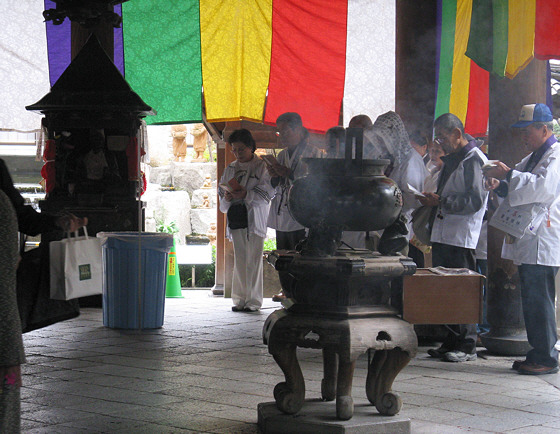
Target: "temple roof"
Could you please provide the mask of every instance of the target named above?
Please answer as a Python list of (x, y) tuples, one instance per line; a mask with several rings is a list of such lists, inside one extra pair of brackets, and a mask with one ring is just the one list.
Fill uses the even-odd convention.
[(101, 111), (138, 113), (141, 117), (153, 114), (152, 108), (143, 101), (138, 94), (134, 92), (104, 50), (96, 37), (92, 35), (81, 50), (45, 96), (35, 103), (26, 107), (27, 110), (38, 111), (45, 113), (55, 111)]

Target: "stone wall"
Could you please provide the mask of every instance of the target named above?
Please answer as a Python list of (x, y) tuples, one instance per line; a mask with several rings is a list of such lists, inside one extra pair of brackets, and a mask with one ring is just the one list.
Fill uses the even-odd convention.
[(217, 210), (216, 189), (216, 163), (208, 163), (171, 162), (165, 166), (151, 167), (149, 171), (149, 184), (146, 192), (141, 199), (146, 202), (146, 231), (155, 231), (158, 224), (169, 224), (174, 221), (179, 228), (178, 237), (182, 245), (185, 241), (185, 236), (192, 234), (207, 234), (211, 223), (216, 223)]

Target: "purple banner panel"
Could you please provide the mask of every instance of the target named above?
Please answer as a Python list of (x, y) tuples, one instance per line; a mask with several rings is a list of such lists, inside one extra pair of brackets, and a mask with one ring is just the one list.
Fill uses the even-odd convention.
[[(122, 22), (120, 27), (114, 29), (114, 63), (124, 77), (124, 54), (123, 39), (123, 35)], [(114, 7), (114, 12), (122, 17), (122, 6), (123, 5), (119, 4)]]
[[(71, 60), (71, 22), (66, 18), (63, 23), (59, 25), (54, 25), (52, 21), (46, 21), (47, 49), (48, 53), (49, 73), (50, 84), (51, 88), (69, 64)], [(56, 2), (49, 0), (45, 0), (45, 10), (52, 9), (56, 9)]]
[[(49, 70), (50, 85), (52, 87), (71, 62), (71, 23), (69, 19), (65, 19), (63, 23), (59, 25), (54, 25), (51, 20), (46, 22), (46, 30)], [(114, 62), (120, 72), (124, 75), (124, 66), (122, 26), (114, 29)], [(51, 0), (44, 0), (45, 10), (52, 9), (56, 9), (56, 3)], [(122, 16), (122, 8), (120, 4), (114, 7), (115, 12)]]

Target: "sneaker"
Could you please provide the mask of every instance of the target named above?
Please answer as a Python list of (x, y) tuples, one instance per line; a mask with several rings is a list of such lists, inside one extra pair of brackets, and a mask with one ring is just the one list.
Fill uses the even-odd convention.
[(451, 351), (446, 353), (445, 353), (443, 357), (443, 360), (449, 362), (459, 362), (472, 361), (477, 359), (477, 355), (476, 353), (472, 354), (468, 354), (461, 351)]
[(529, 375), (543, 375), (556, 373), (560, 370), (558, 366), (552, 367), (529, 362), (529, 363), (525, 362), (520, 365), (518, 369), (518, 374)]
[(259, 310), (259, 308), (250, 306), (252, 307), (246, 306), (248, 307), (243, 308), (243, 311), (246, 312), (258, 312)]
[(245, 309), (241, 306), (235, 305), (233, 306), (232, 306), (231, 310), (234, 312), (241, 312)]
[(440, 348), (433, 349), (429, 349), (427, 352), (431, 357), (441, 359), (447, 353), (451, 351), (450, 349), (443, 347), (438, 347)]

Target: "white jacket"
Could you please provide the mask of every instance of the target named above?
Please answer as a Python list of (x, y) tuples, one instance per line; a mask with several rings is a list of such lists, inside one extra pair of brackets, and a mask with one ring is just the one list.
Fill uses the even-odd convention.
[[(431, 235), (431, 243), (435, 242), (470, 249), (475, 249), (478, 241), (488, 198), (488, 192), (484, 190), (481, 166), (487, 162), (487, 158), (477, 146), (468, 151), (466, 155), (449, 177), (441, 193), (440, 198), (441, 203), (436, 212)], [(472, 179), (471, 185), (466, 185), (466, 179)]]
[[(253, 159), (246, 163), (240, 163), (236, 160), (226, 167), (220, 181), (220, 184), (225, 184), (234, 177), (237, 179), (240, 184), (246, 188), (247, 194), (243, 201), (246, 205), (248, 210), (248, 231), (262, 237), (266, 237), (267, 225), (267, 220), (270, 202), (275, 192), (270, 183), (270, 177), (266, 168), (266, 164), (255, 154)], [(219, 207), (221, 212), (226, 213), (231, 205), (241, 201), (235, 200), (229, 202), (224, 199), (224, 190), (219, 186)], [(231, 240), (231, 234), (228, 226), (226, 233), (227, 237)]]
[(535, 235), (528, 233), (517, 239), (511, 244), (504, 243), (502, 249), (502, 258), (513, 260), (515, 264), (536, 264), (550, 266), (560, 266), (560, 143), (554, 143), (545, 153), (532, 172), (522, 172), (531, 154), (518, 163), (512, 173), (508, 188), (508, 198), (511, 206), (513, 207), (529, 204), (540, 204), (547, 208), (547, 212), (539, 226)]
[(403, 201), (403, 205), (401, 213), (406, 217), (408, 233), (407, 238), (409, 241), (412, 236), (412, 212), (417, 208), (421, 206), (420, 202), (416, 199), (415, 195), (408, 186), (408, 184), (420, 192), (424, 191), (424, 181), (428, 174), (423, 160), (419, 153), (413, 150), (405, 162), (400, 165), (395, 167), (388, 177), (396, 182), (402, 193)]
[(288, 196), (289, 190), (293, 181), (305, 175), (307, 171), (307, 167), (301, 160), (304, 158), (319, 158), (319, 151), (312, 146), (306, 144), (297, 161), (293, 158), (297, 155), (295, 150), (291, 158), (287, 149), (283, 149), (278, 155), (277, 160), (281, 165), (291, 168), (293, 172), (293, 180), (287, 179), (283, 179), (286, 184), (280, 183), (276, 188), (276, 194), (271, 204), (268, 220), (268, 227), (284, 232), (289, 232), (304, 229), (304, 227), (293, 218), (288, 208)]

